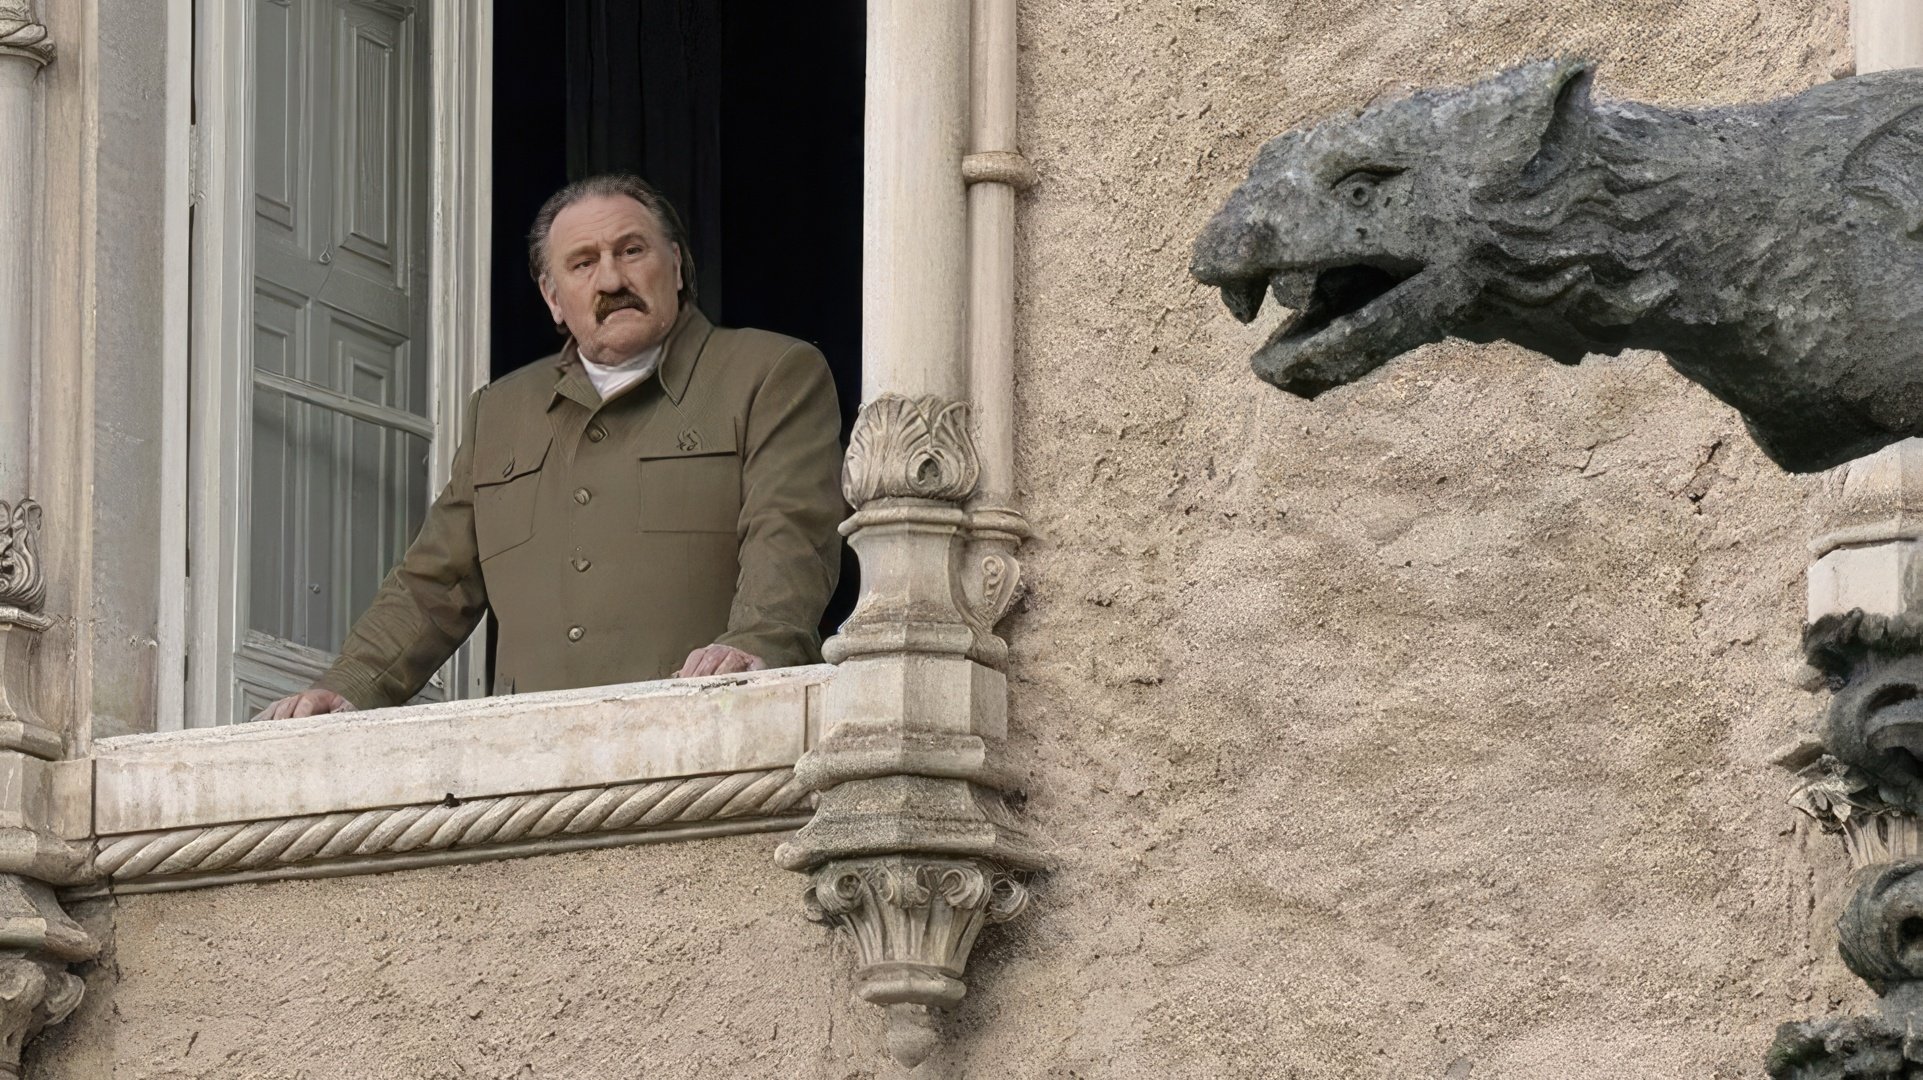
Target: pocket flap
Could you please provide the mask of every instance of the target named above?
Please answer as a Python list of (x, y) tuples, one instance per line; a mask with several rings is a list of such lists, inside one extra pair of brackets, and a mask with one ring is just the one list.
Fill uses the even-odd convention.
[(678, 430), (657, 433), (651, 432), (636, 448), (636, 456), (641, 459), (671, 459), (735, 453), (738, 446), (732, 425), (720, 428), (700, 428), (684, 425)]
[(474, 483), (476, 487), (505, 483), (525, 474), (539, 470), (543, 465), (553, 441), (551, 433), (539, 441), (524, 440), (520, 446), (477, 447), (474, 469)]

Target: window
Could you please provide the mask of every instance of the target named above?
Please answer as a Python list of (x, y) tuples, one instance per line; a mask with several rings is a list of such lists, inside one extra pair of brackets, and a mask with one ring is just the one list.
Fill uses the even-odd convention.
[[(436, 18), (485, 34), (485, 17), (457, 13), (458, 4), (372, 0), (202, 0), (196, 10), (195, 103), (200, 190), (192, 228), (194, 326), (190, 574), (184, 725), (243, 720), (267, 702), (311, 684), (415, 534), (451, 460), (461, 404), (486, 365), (449, 311), (459, 301), (435, 255), (459, 255), (462, 245), (434, 232), (435, 204), (457, 199), (443, 187), (468, 172), (446, 154), (464, 112), (432, 107), (438, 93), (461, 75), (457, 57), (432, 55), (437, 41), (456, 40)], [(423, 693), (435, 700), (473, 685), (465, 655)]]

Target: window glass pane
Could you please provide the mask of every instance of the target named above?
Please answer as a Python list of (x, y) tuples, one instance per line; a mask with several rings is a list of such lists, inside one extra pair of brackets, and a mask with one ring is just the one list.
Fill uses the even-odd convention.
[(251, 488), (248, 627), (272, 638), (329, 652), (336, 650), (357, 615), (367, 606), (388, 569), (398, 561), (424, 517), (429, 464), (429, 443), (418, 435), (363, 420), (264, 387), (254, 392), (253, 473)]

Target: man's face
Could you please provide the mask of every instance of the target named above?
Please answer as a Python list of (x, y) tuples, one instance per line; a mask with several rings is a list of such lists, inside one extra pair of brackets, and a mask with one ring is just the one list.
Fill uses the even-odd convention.
[(678, 293), (682, 285), (680, 253), (654, 213), (628, 196), (590, 196), (568, 206), (555, 217), (548, 236), (548, 265), (539, 285), (555, 321), (567, 325), (585, 362), (618, 365), (664, 340), (679, 315)]

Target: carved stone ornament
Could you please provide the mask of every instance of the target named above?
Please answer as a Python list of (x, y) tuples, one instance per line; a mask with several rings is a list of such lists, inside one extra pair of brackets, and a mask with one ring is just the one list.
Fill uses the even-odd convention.
[(39, 1031), (68, 1017), (81, 1000), (84, 989), (82, 980), (68, 971), (68, 964), (94, 958), (99, 944), (64, 913), (47, 884), (17, 875), (0, 874), (0, 1077), (19, 1077), (21, 1050)]
[(48, 29), (36, 20), (29, 4), (15, 0), (11, 2), (0, 1), (0, 56), (11, 54), (25, 57), (41, 65), (50, 62), (54, 55), (54, 47), (48, 39)]
[(1885, 799), (1874, 778), (1826, 753), (1797, 773), (1788, 802), (1816, 822), (1823, 832), (1842, 835), (1853, 868), (1923, 857), (1923, 831), (1917, 818)]
[(59, 1023), (72, 1013), (83, 997), (84, 985), (81, 979), (68, 971), (65, 963), (42, 960), (23, 956), (0, 957), (0, 1077), (20, 1077), (20, 1058), (25, 1044), (46, 1027)]
[(961, 979), (977, 934), (986, 923), (1007, 921), (1022, 913), (1030, 897), (1025, 885), (990, 861), (954, 860), (903, 855), (833, 862), (815, 869), (804, 896), (810, 918), (841, 928), (852, 936), (859, 952), (855, 994), (863, 1000), (888, 1009), (888, 1050), (897, 1061), (912, 1067), (924, 1061), (940, 1043), (930, 1008), (956, 1005), (967, 992)]
[(1786, 1023), (1779, 1028), (1765, 1064), (1769, 1080), (1910, 1080), (1923, 1074), (1923, 1038), (1911, 1032), (1905, 1023), (1878, 1016)]
[(970, 430), (969, 404), (932, 395), (913, 398), (885, 393), (862, 407), (853, 427), (843, 473), (843, 492), (850, 504), (858, 509), (877, 498), (911, 498), (961, 502), (976, 490), (980, 460)]
[[(1872, 805), (1910, 814), (1923, 813), (1923, 618), (1908, 615), (1884, 616), (1855, 611), (1822, 617), (1805, 629), (1804, 646), (1807, 661), (1823, 675), (1833, 694), (1818, 732), (1823, 750), (1847, 769), (1848, 782), (1856, 786), (1850, 801), (1865, 809)], [(1831, 788), (1846, 774), (1837, 772)]]
[(1766, 1059), (1771, 1080), (1917, 1080), (1923, 1071), (1923, 917), (1923, 764), (1915, 754), (1923, 750), (1923, 619), (1908, 615), (1884, 616), (1855, 611), (1821, 617), (1804, 631), (1805, 656), (1834, 692), (1816, 738), (1795, 747), (1778, 762), (1799, 771), (1789, 802), (1829, 831), (1843, 836), (1853, 865), (1854, 893), (1837, 923), (1839, 952), (1846, 965), (1880, 995), (1880, 1013), (1867, 1017), (1835, 1017), (1782, 1025)]
[(1923, 1074), (1923, 946), (1923, 862), (1909, 861), (1866, 868), (1855, 873), (1858, 886), (1838, 922), (1839, 950), (1847, 965), (1882, 998), (1879, 1015), (1783, 1024), (1765, 1062), (1770, 1080), (1914, 1080)]
[(342, 861), (474, 850), (507, 845), (707, 823), (772, 818), (804, 810), (811, 791), (786, 768), (484, 798), (103, 837), (93, 868), (116, 885), (183, 875), (264, 871), (297, 866), (319, 868)]
[(0, 606), (14, 607), (30, 612), (38, 611), (45, 599), (45, 581), (39, 565), (36, 551), (42, 514), (41, 507), (31, 499), (23, 498), (13, 505), (0, 500)]
[(1508, 340), (1572, 365), (1591, 353), (1660, 349), (1677, 371), (1740, 411), (1763, 452), (1788, 471), (1819, 471), (1923, 431), (1923, 182), (1915, 161), (1923, 136), (1923, 70), (1889, 71), (1826, 83), (1791, 97), (1752, 105), (1691, 110), (1591, 99), (1592, 64), (1577, 59), (1524, 65), (1468, 87), (1426, 91), (1272, 139), (1195, 244), (1191, 272), (1216, 287), (1235, 318), (1252, 322), (1268, 295), (1294, 312), (1252, 357), (1258, 376), (1304, 398), (1354, 381), (1404, 353), (1450, 336), (1478, 342)]

